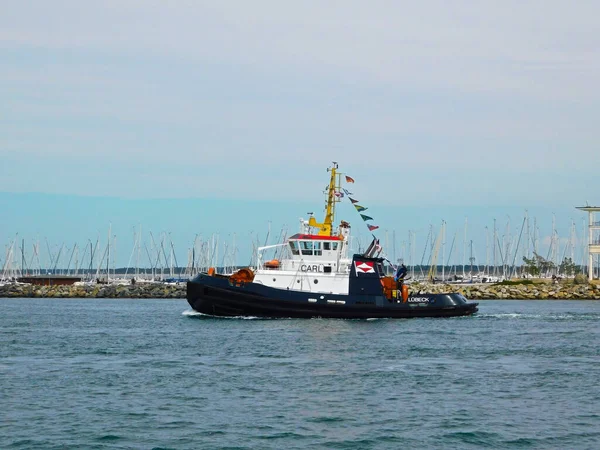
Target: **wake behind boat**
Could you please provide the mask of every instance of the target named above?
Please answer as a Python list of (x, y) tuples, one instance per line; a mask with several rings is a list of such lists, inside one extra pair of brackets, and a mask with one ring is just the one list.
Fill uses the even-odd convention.
[[(380, 257), (382, 250), (376, 237), (363, 254), (349, 255), (350, 224), (342, 220), (338, 227), (334, 227), (335, 204), (340, 201), (341, 176), (335, 163), (329, 170), (331, 174), (327, 196), (325, 220), (319, 224), (314, 217), (301, 221), (301, 232), (290, 237), (284, 243), (259, 248), (257, 262), (255, 268), (244, 268), (230, 275), (216, 274), (214, 268), (199, 274), (187, 283), (187, 300), (194, 310), (201, 313), (218, 316), (244, 316), (310, 318), (314, 317), (355, 319), (381, 318), (444, 317), (471, 315), (477, 311), (477, 303), (470, 303), (459, 293), (438, 294), (424, 293), (411, 293), (407, 285), (386, 274), (387, 259)], [(286, 256), (280, 258), (263, 261), (263, 254), (274, 249), (282, 250)]]

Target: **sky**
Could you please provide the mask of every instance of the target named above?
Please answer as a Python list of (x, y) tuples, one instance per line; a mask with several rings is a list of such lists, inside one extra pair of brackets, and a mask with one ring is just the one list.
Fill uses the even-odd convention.
[[(6, 246), (16, 239), (46, 239), (56, 247), (67, 241), (85, 242), (113, 229), (124, 248), (131, 247), (133, 226), (171, 235), (182, 260), (196, 235), (237, 235), (242, 260), (251, 252), (250, 232), (266, 234), (268, 228), (294, 227), (307, 210), (322, 211), (326, 169), (334, 161), (357, 181), (352, 189), (382, 229), (405, 238), (412, 229), (424, 243), (430, 225), (448, 221), (448, 234), (463, 233), (465, 219), (481, 260), (485, 257), (485, 227), (491, 229), (494, 219), (515, 233), (526, 211), (539, 222), (541, 241), (549, 241), (553, 213), (560, 238), (567, 240), (572, 219), (580, 230), (583, 215), (574, 206), (600, 203), (598, 181), (600, 129), (597, 125), (600, 70), (600, 3), (593, 1), (429, 1), (417, 2), (383, 1), (223, 2), (136, 0), (94, 2), (5, 0), (0, 13), (0, 165), (0, 244)], [(365, 227), (351, 209), (345, 211), (358, 232)], [(120, 263), (125, 264), (129, 251), (123, 248)]]

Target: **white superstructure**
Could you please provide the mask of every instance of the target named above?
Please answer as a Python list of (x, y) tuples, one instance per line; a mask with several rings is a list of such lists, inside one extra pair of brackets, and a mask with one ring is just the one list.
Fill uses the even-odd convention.
[[(321, 293), (347, 294), (348, 290), (350, 267), (352, 259), (349, 255), (349, 248), (350, 225), (342, 221), (338, 229), (330, 236), (313, 234), (309, 222), (302, 220), (302, 232), (291, 236), (285, 243), (259, 248), (257, 265), (255, 271), (254, 282), (276, 288)], [(264, 251), (281, 248), (284, 256), (280, 259), (275, 259), (268, 261), (263, 260)]]

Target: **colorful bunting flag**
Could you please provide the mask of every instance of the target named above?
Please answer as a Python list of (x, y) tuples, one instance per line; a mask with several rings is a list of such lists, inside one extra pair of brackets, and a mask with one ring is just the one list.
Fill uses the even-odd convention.
[(343, 198), (344, 197), (344, 193), (337, 191), (336, 192), (335, 190), (334, 195), (339, 198)]
[[(342, 188), (343, 191), (358, 212), (360, 213), (368, 209), (358, 204), (359, 201), (351, 197), (353, 194), (346, 189)], [(373, 220), (373, 218), (364, 214), (360, 214), (361, 218), (365, 221)], [(369, 231), (373, 231), (379, 228), (380, 226), (367, 224)], [(354, 179), (346, 175), (346, 182), (350, 183), (354, 183)], [(377, 250), (375, 251), (381, 252), (381, 246), (377, 240)], [(339, 192), (335, 192), (336, 196), (340, 197)], [(343, 197), (343, 193), (341, 196)]]

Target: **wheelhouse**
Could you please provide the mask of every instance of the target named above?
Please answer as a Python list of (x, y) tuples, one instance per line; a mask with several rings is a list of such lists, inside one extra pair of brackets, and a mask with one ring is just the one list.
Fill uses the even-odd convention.
[(292, 236), (288, 240), (288, 245), (292, 255), (292, 259), (326, 259), (324, 260), (336, 259), (338, 253), (342, 251), (345, 243), (343, 239), (338, 236), (323, 236), (307, 234), (297, 234)]

